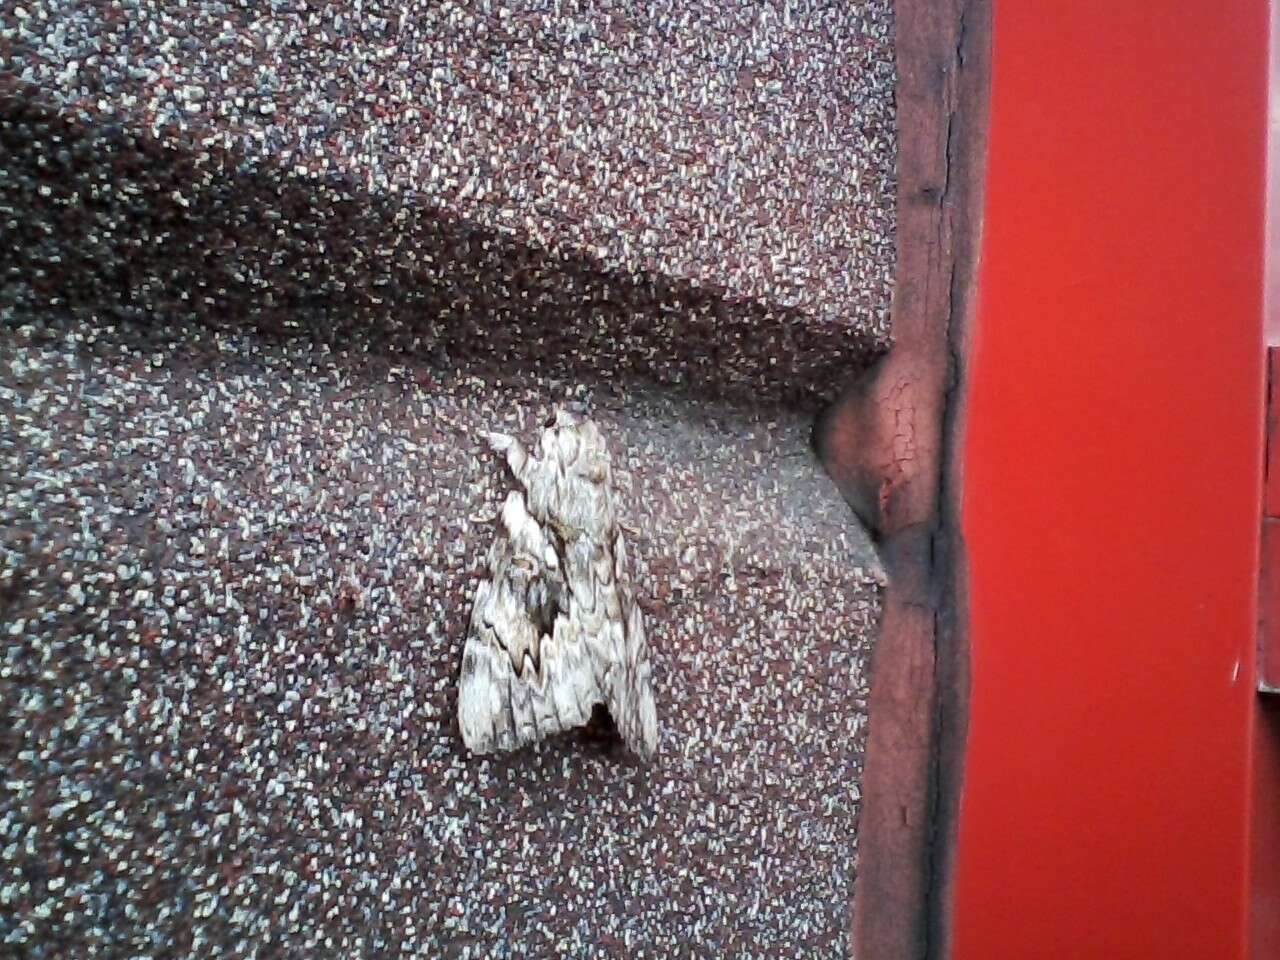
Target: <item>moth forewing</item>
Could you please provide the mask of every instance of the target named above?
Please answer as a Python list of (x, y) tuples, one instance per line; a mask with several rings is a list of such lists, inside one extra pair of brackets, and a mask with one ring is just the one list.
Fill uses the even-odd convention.
[(496, 432), (484, 435), (493, 449), (506, 454), (507, 466), (517, 485), (506, 498), (489, 558), (489, 578), (477, 589), (464, 650), (459, 692), (459, 724), (466, 747), (476, 753), (512, 750), (587, 722), (597, 704), (607, 708), (629, 749), (643, 757), (651, 757), (657, 750), (658, 732), (647, 643), (640, 610), (634, 600), (625, 550), (612, 501), (611, 457), (597, 425), (565, 410), (557, 410), (553, 423), (542, 431), (536, 458), (517, 439)]

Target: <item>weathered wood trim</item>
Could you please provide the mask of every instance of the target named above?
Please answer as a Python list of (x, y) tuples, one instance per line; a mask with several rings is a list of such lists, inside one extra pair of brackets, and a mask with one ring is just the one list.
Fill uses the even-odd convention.
[(877, 960), (943, 957), (947, 952), (948, 881), (960, 785), (967, 696), (967, 651), (964, 629), (964, 553), (956, 524), (962, 466), (955, 457), (963, 394), (962, 349), (966, 314), (973, 308), (987, 106), (990, 8), (986, 0), (903, 0), (897, 5), (898, 123), (898, 254), (893, 312), (894, 348), (821, 418), (814, 437), (821, 457), (849, 502), (878, 537), (890, 579), (873, 668), (868, 749), (859, 832), (859, 861), (851, 923), (854, 954)]

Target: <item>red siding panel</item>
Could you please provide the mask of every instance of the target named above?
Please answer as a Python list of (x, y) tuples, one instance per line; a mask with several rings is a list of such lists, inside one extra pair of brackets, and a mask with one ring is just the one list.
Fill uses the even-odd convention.
[(1263, 423), (1262, 303), (1268, 10), (1263, 0), (1200, 0), (1158, 5), (1142, 0), (995, 4), (991, 115), (979, 307), (970, 350), (963, 516), (969, 567), (972, 698), (954, 894), (954, 956), (963, 960), (1010, 958), (1243, 958), (1247, 950), (1250, 854), (1248, 819), (1256, 699), (1253, 682)]

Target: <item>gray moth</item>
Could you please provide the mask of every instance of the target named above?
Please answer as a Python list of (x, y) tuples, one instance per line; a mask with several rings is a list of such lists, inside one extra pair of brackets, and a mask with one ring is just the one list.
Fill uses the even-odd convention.
[(504, 456), (519, 489), (510, 490), (498, 519), (499, 532), (488, 556), (488, 577), (477, 588), (463, 654), (458, 701), (459, 724), (465, 745), (477, 754), (514, 750), (553, 734), (585, 724), (598, 703), (607, 709), (628, 748), (648, 759), (657, 751), (658, 731), (648, 647), (641, 612), (635, 600), (624, 540), (614, 511), (611, 456), (597, 424), (560, 408), (541, 434), (539, 455), (530, 452), (517, 439), (503, 434), (487, 433), (488, 443)]

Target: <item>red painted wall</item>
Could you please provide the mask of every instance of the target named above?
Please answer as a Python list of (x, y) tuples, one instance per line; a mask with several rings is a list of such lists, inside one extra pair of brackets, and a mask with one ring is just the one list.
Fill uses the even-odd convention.
[(1244, 958), (1249, 927), (1249, 810), (1256, 702), (1253, 685), (1263, 403), (1262, 317), (1268, 6), (1263, 0), (1078, 0), (1025, 3), (995, 1), (992, 92), (978, 308), (969, 353), (962, 519), (968, 549), (972, 698), (954, 883), (953, 954), (959, 960), (1006, 958)]

